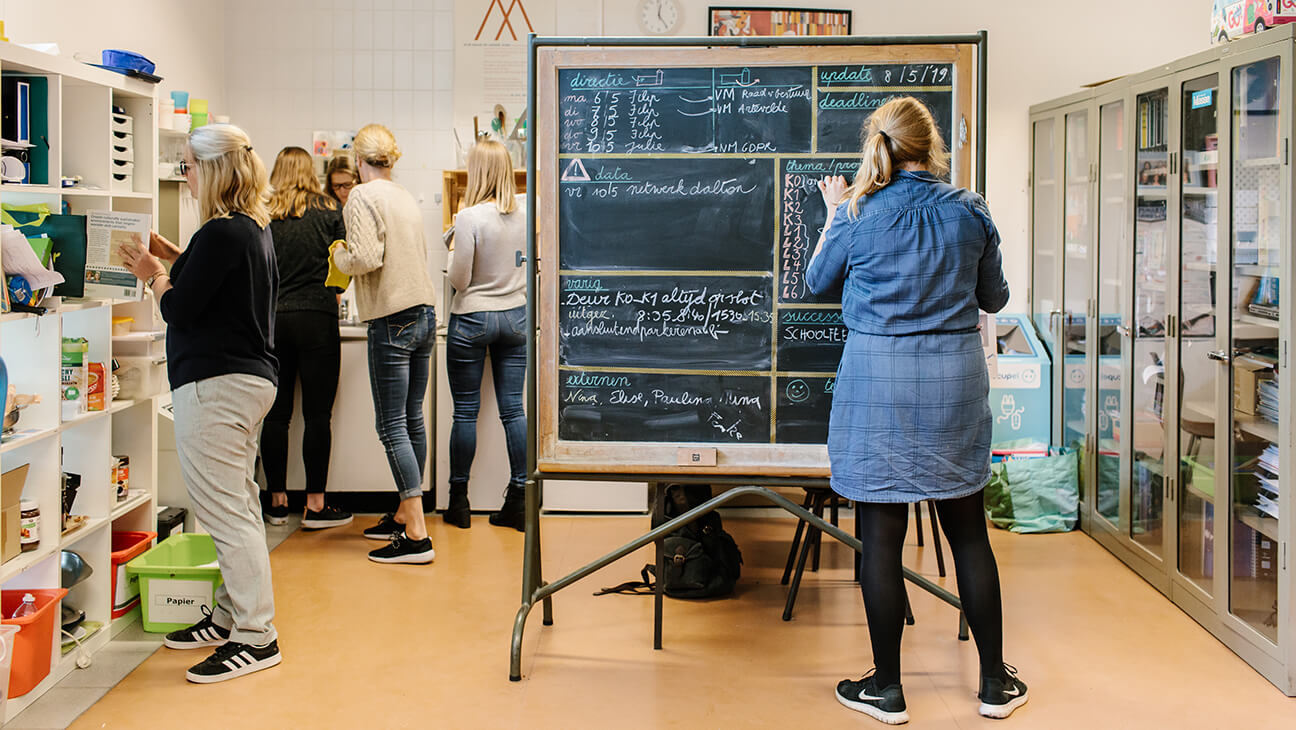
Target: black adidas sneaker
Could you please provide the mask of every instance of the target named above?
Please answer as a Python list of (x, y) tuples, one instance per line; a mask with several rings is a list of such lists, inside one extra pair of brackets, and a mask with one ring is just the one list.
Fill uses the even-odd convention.
[(186, 674), (186, 680), (195, 683), (215, 683), (232, 679), (278, 665), (282, 659), (276, 640), (261, 647), (231, 641), (220, 647), (204, 661), (190, 668)]
[(843, 680), (836, 686), (836, 697), (840, 703), (849, 708), (865, 714), (886, 724), (897, 725), (907, 723), (909, 719), (903, 694), (901, 684), (892, 684), (883, 688), (878, 688), (873, 675), (876, 670), (872, 670), (859, 680)]
[(1019, 707), (1028, 701), (1028, 689), (1024, 682), (1017, 678), (1017, 669), (1004, 663), (1006, 679), (983, 677), (978, 697), (980, 701), (979, 714), (987, 718), (1004, 719), (1008, 717)]
[(365, 529), (363, 532), (365, 538), (384, 541), (387, 541), (398, 535), (403, 534), (404, 529), (404, 525), (394, 520), (394, 513), (386, 513), (377, 524)]
[(171, 632), (166, 635), (164, 643), (167, 648), (186, 650), (215, 646), (220, 646), (228, 642), (230, 635), (230, 630), (222, 628), (214, 624), (211, 617), (211, 611), (207, 606), (203, 606), (201, 610), (205, 617), (197, 623), (187, 628)]

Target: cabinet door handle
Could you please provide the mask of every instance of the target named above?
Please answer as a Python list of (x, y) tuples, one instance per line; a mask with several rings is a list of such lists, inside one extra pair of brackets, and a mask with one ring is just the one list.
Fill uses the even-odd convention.
[(1224, 363), (1231, 363), (1231, 353), (1226, 350), (1215, 350), (1207, 353), (1207, 357), (1212, 360)]
[(1131, 328), (1124, 324), (1120, 324), (1115, 327), (1117, 332), (1124, 337), (1131, 337)]

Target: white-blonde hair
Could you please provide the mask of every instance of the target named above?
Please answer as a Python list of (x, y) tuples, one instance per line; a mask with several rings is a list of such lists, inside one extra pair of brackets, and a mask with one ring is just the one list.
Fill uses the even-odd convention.
[(467, 183), (464, 199), (464, 207), (470, 207), (492, 199), (501, 214), (510, 214), (516, 207), (516, 187), (512, 158), (503, 144), (494, 140), (478, 141), (470, 150), (467, 159)]
[(401, 156), (401, 152), (391, 131), (386, 127), (380, 124), (367, 124), (357, 132), (353, 142), (353, 147), (358, 159), (376, 167), (391, 168)]
[(189, 134), (188, 145), (196, 164), (199, 192), (198, 197), (200, 217), (204, 223), (211, 219), (231, 217), (235, 212), (250, 216), (262, 229), (270, 223), (270, 216), (266, 203), (268, 177), (265, 166), (254, 150), (248, 135), (239, 127), (228, 124), (211, 124), (196, 129)]
[(862, 154), (861, 163), (853, 184), (845, 192), (850, 204), (848, 211), (852, 218), (858, 216), (858, 202), (861, 197), (875, 192), (890, 184), (896, 168), (908, 162), (922, 163), (933, 175), (942, 176), (948, 171), (948, 155), (934, 119), (926, 106), (912, 96), (892, 98), (872, 113), (862, 130)]

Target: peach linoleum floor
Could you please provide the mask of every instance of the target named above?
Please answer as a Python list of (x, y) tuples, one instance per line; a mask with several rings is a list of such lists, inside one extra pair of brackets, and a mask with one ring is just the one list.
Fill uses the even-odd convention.
[[(358, 534), (372, 519), (363, 517), (343, 530), (295, 534), (272, 553), (283, 661), (277, 668), (217, 686), (187, 685), (183, 673), (202, 653), (159, 650), (73, 724), (73, 728), (722, 728), (883, 727), (835, 703), (834, 682), (871, 666), (864, 615), (846, 547), (825, 541), (821, 571), (806, 576), (792, 623), (779, 620), (786, 590), (778, 583), (794, 521), (742, 514), (725, 517), (747, 560), (736, 597), (708, 602), (666, 601), (664, 651), (652, 651), (652, 598), (590, 595), (597, 588), (634, 578), (651, 556), (650, 547), (556, 595), (554, 627), (542, 627), (539, 607), (527, 627), (521, 683), (507, 681), (510, 628), (518, 604), (522, 534), (489, 526), (480, 514), (466, 532), (430, 520), (438, 560), (428, 567), (369, 564), (363, 552), (375, 545)], [(1007, 656), (1031, 687), (1031, 702), (997, 728), (1296, 728), (1296, 705), (1083, 533), (1023, 537), (995, 531), (992, 536), (1004, 579)], [(918, 624), (905, 630), (904, 681), (912, 728), (965, 728), (995, 725), (976, 716), (974, 645), (956, 641), (956, 612), (913, 587), (909, 590)], [(648, 517), (550, 517), (543, 518), (546, 577), (558, 577), (639, 534)], [(935, 578), (933, 550), (916, 548), (911, 530), (905, 563)]]

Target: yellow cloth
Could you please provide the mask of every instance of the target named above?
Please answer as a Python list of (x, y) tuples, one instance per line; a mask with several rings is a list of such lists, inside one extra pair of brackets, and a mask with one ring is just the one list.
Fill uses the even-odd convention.
[(343, 241), (339, 240), (333, 243), (330, 247), (328, 261), (328, 273), (326, 278), (325, 285), (329, 287), (335, 287), (344, 290), (348, 288), (351, 281), (351, 277), (339, 270), (334, 260), (334, 253), (338, 247), (346, 245)]

